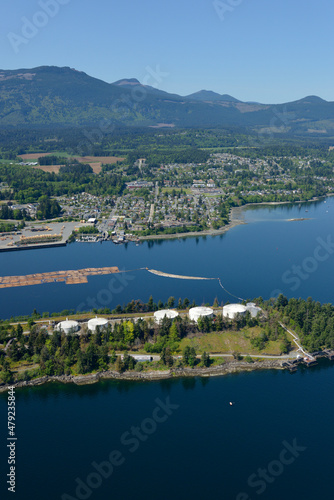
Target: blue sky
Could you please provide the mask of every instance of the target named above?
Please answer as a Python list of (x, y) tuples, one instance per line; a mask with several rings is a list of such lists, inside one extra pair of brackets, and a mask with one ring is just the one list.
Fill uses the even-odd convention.
[[(316, 95), (334, 102), (334, 66), (333, 62), (334, 42), (334, 1), (328, 0), (202, 0), (2, 0), (0, 7), (0, 69), (28, 68), (44, 65), (70, 66), (108, 82), (133, 77), (167, 91), (185, 95), (203, 89), (230, 94), (240, 99), (272, 103), (288, 102), (309, 95)], [(154, 71), (160, 75), (152, 78)]]

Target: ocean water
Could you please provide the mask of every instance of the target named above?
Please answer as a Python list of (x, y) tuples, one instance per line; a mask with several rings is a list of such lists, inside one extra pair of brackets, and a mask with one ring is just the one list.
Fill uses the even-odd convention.
[[(326, 200), (310, 204), (301, 204), (246, 208), (243, 212), (246, 225), (240, 225), (219, 236), (147, 241), (140, 244), (115, 245), (110, 242), (95, 244), (76, 243), (60, 248), (56, 248), (0, 253), (0, 275), (20, 275), (59, 270), (112, 266), (134, 271), (121, 275), (91, 276), (88, 284), (74, 285), (55, 283), (26, 287), (0, 289), (0, 317), (5, 318), (20, 314), (30, 314), (35, 307), (39, 312), (56, 312), (66, 309), (90, 310), (94, 307), (115, 307), (135, 299), (147, 301), (152, 294), (154, 299), (165, 301), (171, 296), (193, 299), (199, 305), (213, 302), (216, 296), (220, 302), (235, 301), (234, 295), (246, 299), (261, 296), (266, 299), (281, 292), (290, 297), (311, 297), (322, 302), (334, 302), (334, 288), (330, 279), (334, 274), (334, 198)], [(219, 285), (218, 281), (190, 281), (159, 277), (138, 269), (143, 267), (151, 268), (174, 274), (220, 278), (224, 286), (232, 295), (227, 294)], [(302, 221), (288, 221), (294, 218), (309, 218)]]
[[(324, 360), (311, 369), (301, 368), (295, 374), (273, 370), (207, 378), (189, 378), (152, 382), (106, 381), (87, 386), (53, 384), (16, 390), (16, 495), (7, 491), (7, 394), (0, 394), (1, 462), (0, 498), (33, 499), (151, 500), (219, 498), (230, 500), (248, 500), (260, 498), (271, 500), (330, 498), (332, 494), (332, 466), (334, 398), (334, 364)], [(228, 290), (241, 297), (272, 296), (280, 290), (290, 297), (311, 297), (322, 302), (333, 302), (334, 251), (332, 247), (334, 200), (330, 198), (324, 203), (246, 209), (243, 214), (246, 225), (238, 226), (220, 237), (192, 238), (125, 246), (76, 244), (64, 248), (0, 254), (1, 275), (24, 274), (54, 270), (116, 265), (127, 270), (148, 267), (172, 273), (213, 277), (219, 276)], [(100, 307), (111, 306), (137, 298), (145, 300), (152, 294), (156, 300), (165, 300), (171, 295), (195, 299), (197, 303), (212, 302), (216, 295), (220, 301), (233, 300), (214, 282), (181, 281), (154, 276), (144, 271), (133, 271), (129, 280), (112, 282), (112, 295), (110, 299), (110, 276), (90, 278), (88, 285), (69, 286), (56, 284), (0, 290), (1, 317), (30, 312), (35, 306), (40, 312), (80, 307), (89, 300), (100, 301)], [(305, 217), (311, 220), (292, 221), (286, 219)]]
[[(333, 419), (334, 409), (333, 389), (334, 379), (333, 364), (323, 361), (313, 369), (301, 369), (295, 374), (273, 370), (207, 378), (190, 378), (152, 382), (106, 381), (90, 386), (77, 386), (54, 384), (17, 390), (16, 451), (16, 495), (6, 492), (5, 476), (7, 452), (4, 432), (1, 442), (1, 498), (45, 500), (90, 498), (99, 500), (120, 499), (156, 500), (217, 498), (239, 500), (262, 498), (267, 500), (332, 498), (332, 451), (334, 443)], [(0, 428), (6, 429), (6, 393), (0, 396)]]

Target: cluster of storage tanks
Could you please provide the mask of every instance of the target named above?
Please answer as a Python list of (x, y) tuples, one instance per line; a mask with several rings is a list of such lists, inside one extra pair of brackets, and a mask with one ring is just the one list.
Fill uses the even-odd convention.
[[(256, 317), (261, 310), (256, 304), (250, 302), (245, 305), (239, 304), (229, 304), (223, 307), (222, 313), (223, 317), (230, 319), (234, 319), (238, 314), (242, 316), (246, 314), (249, 311), (252, 317)], [(200, 306), (202, 307), (194, 307), (189, 310), (189, 318), (193, 321), (197, 322), (199, 318), (207, 317), (211, 319), (214, 315), (214, 310), (209, 307)], [(168, 318), (173, 319), (179, 315), (176, 311), (172, 310), (165, 309), (154, 312), (154, 318), (157, 324), (161, 323), (164, 317)]]
[[(201, 317), (213, 317), (214, 313), (213, 309), (206, 307), (194, 307), (189, 310), (189, 318), (194, 321), (197, 321)], [(154, 313), (154, 318), (156, 323), (160, 324), (165, 316), (170, 319), (176, 318), (180, 314), (174, 310), (170, 310), (167, 309), (163, 310), (159, 310)]]
[[(223, 317), (230, 319), (234, 319), (238, 314), (243, 316), (249, 311), (252, 317), (256, 317), (261, 310), (256, 304), (250, 302), (245, 305), (239, 304), (229, 304), (224, 306), (222, 312)], [(189, 310), (189, 317), (192, 321), (197, 322), (199, 318), (205, 317), (210, 318), (214, 317), (214, 312), (213, 308), (201, 306), (202, 307), (194, 307)], [(77, 321), (65, 319), (67, 320), (58, 323), (55, 329), (63, 332), (66, 334), (77, 332), (80, 327)], [(165, 316), (170, 319), (174, 319), (179, 315), (177, 311), (173, 310), (165, 309), (154, 312), (154, 319), (157, 324), (161, 324)], [(101, 331), (108, 326), (108, 320), (104, 318), (100, 318), (96, 317), (88, 321), (87, 326), (90, 332), (95, 333), (98, 326)]]
[(237, 315), (238, 314), (244, 316), (248, 310), (253, 318), (257, 316), (261, 310), (259, 307), (257, 307), (255, 303), (250, 303), (245, 304), (247, 305), (245, 306), (241, 304), (229, 304), (223, 307), (223, 317), (229, 318), (230, 319), (234, 319)]
[[(55, 330), (63, 332), (66, 334), (74, 333), (78, 331), (80, 327), (77, 321), (65, 319), (67, 320), (61, 322), (56, 325)], [(100, 318), (96, 317), (88, 321), (87, 326), (89, 331), (95, 334), (97, 326), (101, 330), (105, 329), (108, 325), (108, 320), (104, 318)]]

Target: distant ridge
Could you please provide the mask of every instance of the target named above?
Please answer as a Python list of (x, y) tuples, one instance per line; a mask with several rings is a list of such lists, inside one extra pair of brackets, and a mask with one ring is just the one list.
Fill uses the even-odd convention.
[(112, 83), (114, 84), (112, 85), (126, 86), (141, 85), (141, 83), (135, 78), (131, 78), (129, 79), (122, 79)]
[(314, 103), (316, 104), (319, 103), (324, 104), (322, 103), (327, 103), (329, 102), (317, 96), (311, 95), (312, 96), (308, 96), (297, 101), (296, 102)]
[(308, 96), (296, 101), (278, 105), (243, 102), (227, 94), (221, 94), (208, 90), (202, 90), (186, 96), (172, 94), (148, 85), (144, 85), (135, 78), (123, 78), (111, 84), (88, 75), (84, 72), (68, 67), (42, 66), (30, 69), (0, 70), (0, 128), (36, 126), (49, 128), (53, 126), (72, 127), (101, 126), (101, 122), (107, 126), (168, 127), (211, 127), (238, 128), (268, 137), (273, 134), (334, 136), (334, 103), (326, 101), (316, 96)]
[(219, 101), (226, 102), (236, 102), (234, 103), (242, 102), (237, 99), (227, 94), (222, 95), (218, 93), (211, 91), (206, 90), (202, 90), (184, 97), (191, 100), (215, 102)]

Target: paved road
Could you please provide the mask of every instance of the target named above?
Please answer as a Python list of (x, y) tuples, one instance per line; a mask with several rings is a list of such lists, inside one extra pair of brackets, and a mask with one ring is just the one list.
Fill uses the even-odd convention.
[(158, 185), (158, 181), (156, 181), (155, 186), (155, 203), (157, 203), (158, 199), (159, 189)]
[[(292, 354), (284, 355), (264, 355), (266, 354), (261, 355), (247, 354), (240, 353), (240, 356), (249, 356), (252, 358), (265, 358), (281, 360), (286, 359), (294, 359), (297, 357), (296, 356)], [(210, 357), (233, 357), (233, 355), (231, 354), (210, 354)]]
[(110, 218), (114, 217), (117, 213), (118, 207), (119, 202), (120, 204), (121, 197), (117, 197), (115, 205), (111, 212)]
[[(263, 358), (268, 359), (283, 360), (290, 359), (294, 359), (297, 357), (294, 355), (284, 355), (280, 356), (268, 355), (256, 355), (244, 354), (240, 354), (240, 356), (247, 357), (245, 356), (249, 356), (252, 358), (258, 358), (262, 359)], [(224, 357), (228, 357), (233, 358), (233, 354), (212, 354), (208, 353), (210, 357), (211, 358)], [(154, 361), (158, 361), (160, 360), (160, 356), (156, 355), (152, 355), (151, 357), (152, 357)], [(174, 359), (182, 359), (182, 356), (173, 356)], [(197, 355), (197, 358), (201, 358), (201, 355)], [(147, 355), (146, 353), (145, 356)]]
[(150, 213), (149, 217), (148, 222), (153, 222), (154, 213), (155, 205), (153, 204), (152, 203), (150, 209)]

